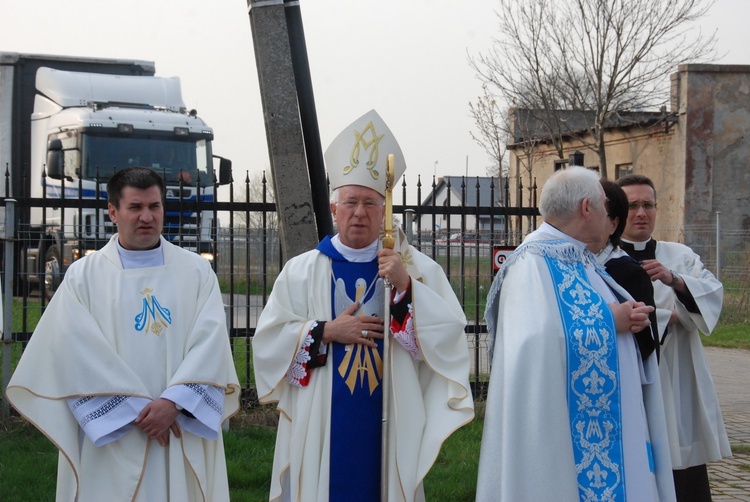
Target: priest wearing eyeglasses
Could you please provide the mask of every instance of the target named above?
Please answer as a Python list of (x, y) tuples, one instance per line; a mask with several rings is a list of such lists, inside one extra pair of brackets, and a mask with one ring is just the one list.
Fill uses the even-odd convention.
[[(277, 404), (280, 412), (270, 493), (270, 500), (380, 501), (382, 440), (387, 442), (386, 478), (389, 502), (424, 500), (423, 481), (447, 436), (474, 417), (472, 396), (469, 386), (469, 355), (464, 328), (467, 320), (442, 267), (407, 243), (403, 232), (398, 233), (394, 250), (381, 247), (380, 235), (385, 216), (386, 160), (389, 153), (395, 156), (395, 182), (406, 167), (400, 147), (382, 119), (373, 109), (352, 123), (332, 143), (325, 155), (332, 191), (331, 208), (339, 233), (325, 238), (315, 249), (289, 260), (281, 272), (258, 322), (253, 342), (254, 367), (260, 402)], [(389, 436), (382, 439), (384, 356), (390, 360)], [(390, 316), (386, 316), (384, 278), (391, 282)], [(388, 356), (383, 349), (384, 332), (391, 332)]]
[(661, 357), (659, 366), (666, 413), (676, 492), (678, 501), (710, 501), (711, 497), (706, 463), (732, 456), (717, 396), (698, 332), (709, 335), (718, 323), (723, 301), (723, 286), (703, 264), (699, 256), (688, 247), (679, 243), (653, 240), (652, 234), (655, 226), (657, 209), (656, 192), (653, 182), (646, 176), (633, 174), (622, 177), (617, 182), (628, 197), (629, 213), (621, 244), (622, 249), (641, 262), (653, 283), (660, 340), (662, 344)]

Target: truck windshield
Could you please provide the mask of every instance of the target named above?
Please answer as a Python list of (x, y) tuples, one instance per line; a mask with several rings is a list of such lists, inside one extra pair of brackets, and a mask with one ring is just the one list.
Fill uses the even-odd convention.
[(204, 139), (187, 138), (183, 140), (178, 140), (171, 137), (140, 137), (134, 136), (122, 137), (87, 135), (83, 135), (81, 178), (106, 182), (117, 170), (130, 166), (138, 166), (149, 167), (162, 174), (168, 184), (176, 184), (181, 181), (186, 185), (212, 186), (213, 182), (213, 175), (209, 143)]

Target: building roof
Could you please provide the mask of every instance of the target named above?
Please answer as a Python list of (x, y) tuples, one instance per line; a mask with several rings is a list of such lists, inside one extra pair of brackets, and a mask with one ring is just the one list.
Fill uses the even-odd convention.
[[(545, 111), (538, 109), (513, 109), (513, 141), (507, 148), (512, 148), (528, 139), (543, 140), (550, 137), (552, 133), (543, 119)], [(627, 129), (635, 126), (642, 127), (647, 127), (664, 120), (671, 120), (672, 114), (668, 114), (665, 109), (657, 112), (639, 111), (635, 112), (625, 111), (615, 112), (605, 124), (605, 129)], [(556, 110), (560, 122), (563, 136), (579, 135), (594, 124), (594, 111), (570, 110)]]
[[(495, 207), (502, 206), (503, 194), (503, 190), (507, 183), (507, 178), (487, 177), (481, 177), (445, 176), (438, 179), (434, 192), (431, 190), (422, 203), (423, 206), (431, 206), (433, 194), (439, 195), (450, 186), (451, 194), (451, 205), (458, 206), (463, 202), (463, 190), (462, 185), (465, 184), (465, 205), (471, 207), (477, 206), (477, 184), (479, 187), (479, 207)], [(492, 190), (494, 190), (495, 203), (491, 204), (491, 200)]]

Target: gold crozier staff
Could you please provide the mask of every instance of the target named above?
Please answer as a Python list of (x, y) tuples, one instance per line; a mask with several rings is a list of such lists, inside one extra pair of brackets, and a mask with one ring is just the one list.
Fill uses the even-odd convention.
[[(388, 427), (391, 371), (390, 336), (390, 307), (392, 292), (392, 284), (385, 278), (384, 313), (383, 352), (382, 401), (381, 460), (381, 501), (388, 501)], [(384, 229), (385, 233), (382, 239), (383, 248), (393, 249), (395, 245), (395, 239), (393, 235), (393, 228), (392, 189), (394, 182), (394, 154), (388, 154), (386, 168), (385, 215)]]

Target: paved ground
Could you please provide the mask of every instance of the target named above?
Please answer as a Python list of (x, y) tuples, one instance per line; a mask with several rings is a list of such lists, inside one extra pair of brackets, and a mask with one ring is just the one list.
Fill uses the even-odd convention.
[(734, 447), (743, 446), (746, 451), (734, 454), (732, 458), (709, 464), (708, 468), (714, 502), (737, 501), (735, 500), (750, 502), (750, 351), (730, 349), (723, 349), (707, 347), (706, 353), (719, 398), (730, 443)]

